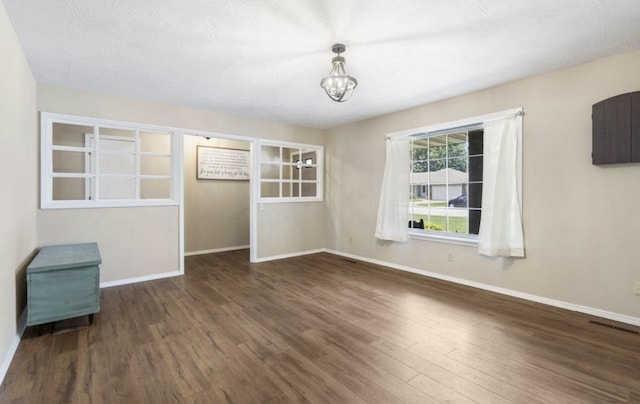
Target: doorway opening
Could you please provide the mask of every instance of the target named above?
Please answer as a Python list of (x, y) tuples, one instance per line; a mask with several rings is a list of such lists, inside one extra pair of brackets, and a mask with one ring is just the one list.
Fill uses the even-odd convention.
[(184, 264), (184, 256), (188, 256), (227, 251), (250, 249), (251, 261), (255, 255), (252, 224), (254, 215), (252, 211), (253, 192), (251, 175), (254, 139), (245, 137), (204, 132), (183, 131), (183, 166), (181, 216), (181, 242), (182, 260)]

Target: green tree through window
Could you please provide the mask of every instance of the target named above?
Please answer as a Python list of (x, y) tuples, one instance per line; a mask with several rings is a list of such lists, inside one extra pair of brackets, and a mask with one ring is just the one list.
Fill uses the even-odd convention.
[(411, 142), (411, 193), (412, 201), (410, 215), (410, 226), (427, 232), (431, 231), (464, 234), (478, 234), (481, 211), (482, 183), (482, 159), (483, 129), (476, 128), (465, 131), (456, 131), (431, 135), (416, 135)]

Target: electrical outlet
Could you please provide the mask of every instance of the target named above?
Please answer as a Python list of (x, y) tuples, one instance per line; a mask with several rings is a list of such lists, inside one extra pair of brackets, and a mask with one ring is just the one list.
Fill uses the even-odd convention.
[(454, 261), (454, 257), (452, 253), (448, 253), (448, 262), (452, 262)]
[(636, 281), (635, 283), (634, 292), (635, 295), (640, 295), (640, 281)]

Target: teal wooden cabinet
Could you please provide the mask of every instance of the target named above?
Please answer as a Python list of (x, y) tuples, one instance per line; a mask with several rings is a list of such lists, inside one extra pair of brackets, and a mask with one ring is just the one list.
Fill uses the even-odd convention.
[(97, 243), (75, 244), (47, 246), (41, 249), (26, 270), (27, 284), (27, 326), (36, 325), (86, 315), (92, 315), (100, 310), (99, 277), (99, 266), (101, 259)]

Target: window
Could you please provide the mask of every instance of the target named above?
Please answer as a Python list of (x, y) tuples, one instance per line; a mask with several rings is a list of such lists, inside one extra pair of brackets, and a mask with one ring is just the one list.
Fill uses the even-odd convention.
[(63, 208), (162, 205), (177, 203), (177, 181), (175, 155), (177, 137), (176, 130), (172, 129), (47, 113), (42, 113), (42, 175), (41, 182), (42, 208)]
[(323, 195), (322, 179), (323, 169), (322, 163), (323, 159), (322, 154), (323, 150), (321, 146), (305, 145), (281, 142), (270, 142), (262, 141), (260, 145), (259, 163), (260, 171), (260, 187), (259, 194), (261, 203), (270, 202), (322, 201)]
[(452, 233), (458, 236), (473, 238), (478, 234), (482, 209), (483, 130), (481, 124), (468, 127), (411, 136), (410, 142), (411, 170), (409, 214), (411, 233)]
[(386, 135), (386, 155), (376, 225), (375, 237), (381, 240), (404, 242), (411, 238), (421, 238), (477, 246), (480, 254), (489, 256), (524, 257), (524, 236), (522, 222), (522, 107), (510, 110)]

